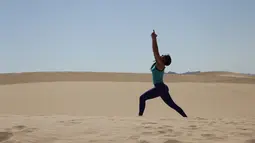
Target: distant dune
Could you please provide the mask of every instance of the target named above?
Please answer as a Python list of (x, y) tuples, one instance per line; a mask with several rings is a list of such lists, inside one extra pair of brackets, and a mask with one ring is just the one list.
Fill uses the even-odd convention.
[[(131, 73), (118, 73), (96, 72), (25, 72), (23, 73), (8, 73), (0, 74), (0, 85), (7, 84), (25, 83), (42, 82), (66, 81), (107, 81), (124, 82), (122, 81), (129, 82), (151, 82), (151, 74)], [(255, 76), (252, 76), (241, 74), (226, 72), (201, 72), (197, 74), (169, 74), (165, 74), (165, 82), (211, 82), (232, 83), (246, 83), (255, 84)]]
[(168, 74), (186, 74), (184, 75), (189, 74), (204, 74), (202, 75), (207, 74), (216, 75), (229, 74), (233, 74), (245, 76), (255, 76), (255, 74), (251, 74), (239, 73), (232, 72), (222, 71), (207, 71), (203, 72), (199, 71), (190, 71), (182, 73), (172, 72), (174, 71), (169, 71)]

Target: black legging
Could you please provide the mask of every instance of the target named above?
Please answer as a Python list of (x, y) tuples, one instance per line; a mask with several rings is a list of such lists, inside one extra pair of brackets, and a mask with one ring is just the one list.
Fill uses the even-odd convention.
[(147, 91), (143, 94), (140, 96), (139, 109), (139, 116), (142, 116), (144, 112), (146, 104), (146, 100), (152, 99), (160, 96), (165, 103), (170, 107), (177, 111), (178, 113), (184, 117), (188, 117), (187, 116), (183, 110), (177, 105), (175, 103), (172, 99), (169, 93), (169, 90), (167, 86), (163, 83), (157, 83), (159, 84), (155, 84), (155, 87)]

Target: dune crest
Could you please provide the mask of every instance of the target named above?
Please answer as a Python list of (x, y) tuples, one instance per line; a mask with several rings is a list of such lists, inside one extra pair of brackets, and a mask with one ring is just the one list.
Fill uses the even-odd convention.
[[(25, 72), (23, 73), (8, 73), (0, 74), (0, 85), (10, 84), (25, 83), (45, 82), (66, 81), (104, 81), (127, 82), (151, 82), (151, 74), (133, 73), (119, 73), (97, 72)], [(202, 72), (198, 74), (189, 74), (185, 75), (173, 74), (165, 74), (165, 82), (195, 82), (218, 83), (244, 83), (255, 84), (255, 76), (250, 76), (241, 74), (220, 72)], [(233, 76), (226, 76), (226, 74), (231, 75)]]

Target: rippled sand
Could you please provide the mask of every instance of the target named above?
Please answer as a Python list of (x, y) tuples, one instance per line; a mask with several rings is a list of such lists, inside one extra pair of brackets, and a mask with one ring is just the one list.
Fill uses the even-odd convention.
[(222, 143), (254, 143), (255, 141), (254, 134), (255, 136), (255, 122), (254, 118), (250, 119), (239, 119), (235, 118), (229, 119), (219, 118), (213, 119), (199, 118), (199, 117), (186, 120), (174, 118), (149, 118), (127, 117), (109, 117), (105, 116), (99, 117), (69, 116), (59, 116), (56, 115), (52, 116), (1, 116), (0, 119), (1, 126), (0, 141), (10, 143), (28, 142), (41, 143), (100, 143), (177, 143), (213, 143), (217, 142)]
[(20, 78), (16, 78), (19, 84), (13, 84), (15, 80), (12, 78), (11, 84), (2, 80), (0, 87), (0, 143), (89, 143), (255, 143), (255, 84), (244, 84), (230, 83), (210, 82), (205, 83), (199, 82), (167, 82), (172, 97), (178, 105), (180, 105), (190, 118), (184, 119), (170, 108), (159, 98), (148, 101), (144, 116), (138, 118), (138, 100), (140, 95), (153, 86), (148, 82), (137, 82), (131, 81), (127, 82), (101, 81), (59, 81), (51, 82), (47, 81), (41, 82), (29, 79), (31, 82), (22, 83)]

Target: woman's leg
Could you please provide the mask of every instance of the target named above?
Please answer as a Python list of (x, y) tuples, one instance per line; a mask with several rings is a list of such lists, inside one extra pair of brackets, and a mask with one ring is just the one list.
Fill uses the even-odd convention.
[(187, 116), (183, 110), (173, 101), (169, 93), (170, 92), (164, 92), (164, 94), (161, 94), (161, 97), (164, 102), (169, 106), (175, 110), (181, 115), (184, 117), (188, 117)]
[(139, 103), (139, 116), (142, 116), (144, 112), (146, 104), (146, 100), (152, 99), (157, 97), (160, 95), (157, 93), (157, 89), (155, 87), (147, 91), (140, 96)]

